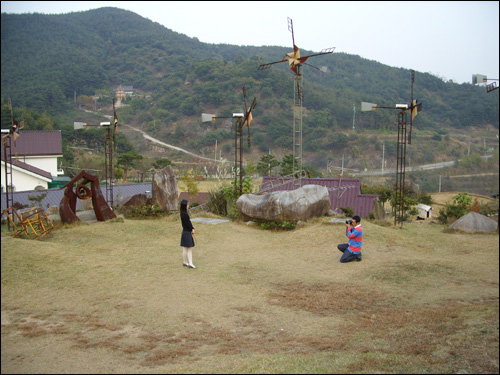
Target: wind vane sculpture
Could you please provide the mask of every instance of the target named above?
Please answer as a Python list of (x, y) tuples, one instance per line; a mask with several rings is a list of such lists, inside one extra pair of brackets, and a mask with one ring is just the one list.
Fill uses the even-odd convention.
[[(295, 74), (296, 86), (294, 90), (294, 106), (293, 141), (293, 166), (294, 186), (298, 187), (301, 185), (302, 171), (302, 154), (303, 150), (302, 127), (302, 113), (303, 91), (303, 83), (302, 64), (310, 66), (322, 72), (327, 72), (327, 68), (323, 66), (319, 68), (305, 62), (308, 58), (334, 53), (335, 47), (328, 48), (323, 50), (319, 53), (305, 56), (301, 56), (300, 51), (295, 43), (294, 36), (293, 23), (292, 19), (288, 18), (288, 29), (292, 34), (293, 52), (288, 53), (279, 61), (263, 64), (259, 66), (259, 70), (269, 69), (272, 65), (284, 62), (288, 62), (290, 68)], [(298, 166), (294, 165), (297, 159)]]
[(85, 123), (79, 122), (74, 122), (74, 129), (85, 129), (88, 127), (103, 127), (106, 129), (105, 136), (105, 170), (106, 192), (106, 199), (110, 204), (111, 208), (114, 204), (113, 183), (113, 152), (116, 148), (116, 141), (115, 143), (117, 129), (118, 125), (118, 118), (115, 107), (115, 98), (113, 98), (113, 125), (109, 122), (101, 122), (97, 125), (90, 125)]
[(252, 111), (256, 106), (256, 98), (254, 98), (250, 107), (247, 107), (246, 94), (246, 90), (244, 86), (242, 89), (244, 99), (245, 113), (235, 113), (231, 116), (217, 116), (214, 114), (210, 114), (202, 113), (202, 122), (207, 122), (222, 118), (236, 118), (235, 131), (235, 167), (234, 165), (235, 173), (235, 192), (239, 188), (240, 196), (242, 193), (242, 177), (243, 173), (242, 164), (242, 154), (243, 148), (242, 144), (243, 128), (246, 125), (248, 129), (247, 143), (249, 148), (251, 146), (250, 125), (253, 119)]
[[(6, 207), (9, 208), (13, 206), (13, 195), (10, 190), (13, 186), (12, 177), (12, 166), (13, 162), (12, 157), (12, 140), (14, 145), (14, 153), (16, 153), (16, 141), (20, 135), (18, 131), (24, 128), (24, 121), (19, 122), (14, 119), (12, 106), (11, 104), (11, 100), (9, 97), (8, 101), (8, 105), (11, 113), (11, 121), (12, 125), (8, 133), (2, 136), (2, 143), (4, 151), (5, 173), (5, 180), (6, 202)], [(8, 223), (9, 228), (10, 230), (10, 223)]]
[[(398, 115), (398, 138), (396, 180), (395, 209), (395, 220), (394, 225), (396, 225), (398, 220), (402, 226), (404, 218), (405, 194), (405, 176), (406, 154), (406, 143), (411, 144), (412, 127), (413, 121), (422, 108), (422, 104), (413, 99), (413, 88), (415, 76), (415, 71), (411, 69), (411, 100), (410, 105), (406, 104), (396, 104), (395, 107), (383, 107), (373, 103), (362, 102), (362, 111), (374, 111), (379, 108), (388, 109), (395, 109), (401, 111)], [(410, 111), (410, 122), (409, 133), (407, 137), (407, 111)]]

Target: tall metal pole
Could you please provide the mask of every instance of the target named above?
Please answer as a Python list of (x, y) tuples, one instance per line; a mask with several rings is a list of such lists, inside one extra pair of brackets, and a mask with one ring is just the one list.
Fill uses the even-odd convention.
[[(293, 110), (294, 118), (293, 123), (294, 127), (293, 132), (293, 184), (295, 188), (301, 187), (302, 183), (302, 158), (303, 146), (302, 142), (303, 138), (302, 131), (302, 104), (303, 98), (302, 77), (302, 65), (297, 65), (296, 84), (294, 90), (294, 105)], [(296, 157), (297, 159), (298, 166), (296, 164)]]
[(105, 170), (106, 192), (106, 200), (112, 209), (114, 205), (113, 188), (113, 138), (112, 133), (111, 126), (108, 126), (105, 133)]
[(243, 120), (237, 120), (235, 124), (235, 167), (234, 165), (235, 171), (235, 195), (237, 195), (239, 190), (239, 195), (242, 196), (242, 142), (243, 124)]
[(240, 145), (239, 166), (239, 191), (240, 197), (243, 193), (242, 192), (242, 177), (243, 173), (242, 156), (243, 150), (242, 141), (243, 127), (243, 123), (241, 120), (240, 125), (240, 129), (239, 134), (240, 138), (239, 141)]
[(406, 135), (407, 115), (406, 111), (401, 111), (398, 116), (398, 136), (397, 159), (396, 182), (395, 211), (395, 224), (396, 226), (399, 220), (402, 227), (404, 216), (404, 208), (405, 186), (405, 176), (406, 154)]
[[(5, 172), (5, 177), (6, 199), (6, 210), (13, 206), (13, 191), (12, 193), (9, 191), (12, 186), (12, 157), (11, 144), (12, 134), (8, 134), (6, 138), (1, 140), (4, 141), (5, 139), (4, 146), (4, 150)], [(10, 220), (7, 220), (8, 228), (10, 232), (11, 227)]]

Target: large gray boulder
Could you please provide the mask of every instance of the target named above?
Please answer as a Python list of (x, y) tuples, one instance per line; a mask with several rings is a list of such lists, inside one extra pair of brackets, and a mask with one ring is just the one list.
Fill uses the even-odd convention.
[(373, 212), (375, 219), (380, 220), (386, 220), (386, 214), (383, 206), (379, 199), (378, 198), (374, 200), (374, 205)]
[(121, 197), (117, 198), (117, 206), (126, 207), (139, 207), (148, 203), (148, 198), (147, 194), (143, 193), (139, 194), (136, 194), (131, 196)]
[(153, 203), (157, 203), (159, 207), (165, 210), (173, 211), (178, 209), (178, 192), (176, 180), (175, 175), (171, 167), (168, 166), (163, 169), (155, 173), (153, 177), (152, 186), (152, 195)]
[(449, 226), (448, 228), (472, 233), (477, 232), (492, 232), (498, 229), (498, 223), (494, 220), (475, 212), (469, 212), (468, 214), (462, 217)]
[(316, 185), (306, 185), (293, 191), (281, 191), (269, 193), (261, 195), (251, 194), (244, 194), (237, 200), (236, 204), (239, 211), (243, 216), (247, 220), (266, 222), (281, 222), (285, 221), (296, 222), (300, 220), (306, 220), (311, 218), (324, 216), (330, 209), (330, 201), (327, 187)]

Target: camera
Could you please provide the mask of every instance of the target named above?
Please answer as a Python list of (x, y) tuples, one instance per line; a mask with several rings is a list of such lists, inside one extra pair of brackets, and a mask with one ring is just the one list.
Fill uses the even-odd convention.
[(350, 225), (351, 224), (353, 223), (353, 220), (346, 220), (345, 223)]

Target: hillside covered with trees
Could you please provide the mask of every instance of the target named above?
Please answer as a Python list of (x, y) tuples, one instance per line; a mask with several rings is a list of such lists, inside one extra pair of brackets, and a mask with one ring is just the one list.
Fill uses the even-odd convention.
[[(102, 109), (101, 114), (111, 114), (111, 99), (119, 85), (133, 86), (136, 94), (119, 109), (120, 122), (145, 130), (160, 140), (198, 152), (209, 153), (216, 142), (229, 144), (235, 135), (230, 120), (206, 124), (200, 122), (200, 114), (206, 112), (226, 116), (243, 110), (242, 86), (246, 87), (248, 99), (258, 98), (252, 125), (252, 148), (263, 154), (276, 147), (292, 151), (292, 109), (294, 76), (285, 63), (266, 70), (257, 70), (260, 64), (277, 60), (289, 52), (288, 48), (269, 46), (257, 47), (207, 44), (173, 31), (131, 12), (115, 8), (102, 8), (95, 10), (58, 15), (26, 14), (1, 14), (1, 53), (2, 128), (10, 127), (10, 114), (6, 100), (11, 97), (17, 121), (25, 120), (28, 129), (62, 129), (66, 142), (77, 142), (78, 133), (72, 130), (72, 121), (82, 121), (87, 115), (78, 108)], [(373, 153), (380, 154), (383, 146), (387, 157), (392, 157), (396, 150), (397, 118), (395, 111), (360, 112), (360, 102), (365, 101), (387, 106), (410, 102), (410, 70), (392, 67), (354, 55), (337, 52), (315, 58), (314, 65), (328, 67), (328, 73), (304, 66), (304, 148), (307, 162), (316, 166), (324, 165), (327, 159), (345, 154), (351, 165), (360, 168), (375, 168)], [(414, 147), (409, 150), (414, 163), (430, 163), (445, 155), (450, 159), (463, 157), (467, 153), (466, 138), (472, 128), (498, 133), (499, 111), (498, 92), (486, 94), (484, 87), (454, 83), (424, 72), (415, 72), (414, 97), (424, 104), (415, 122)], [(352, 131), (354, 104), (358, 111), (356, 115), (356, 132)], [(130, 151), (130, 145), (123, 145), (118, 152)], [(462, 140), (453, 137), (463, 133)]]

